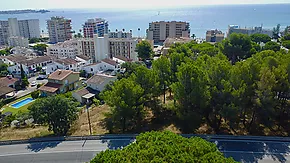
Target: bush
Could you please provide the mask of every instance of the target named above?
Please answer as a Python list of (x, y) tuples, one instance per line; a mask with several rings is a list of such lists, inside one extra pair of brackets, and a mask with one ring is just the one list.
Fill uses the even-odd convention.
[(168, 131), (166, 132), (153, 132), (155, 131), (141, 134), (136, 138), (136, 142), (131, 144), (126, 147), (122, 149), (112, 150), (107, 150), (100, 153), (90, 162), (93, 163), (114, 163), (137, 162), (178, 162), (198, 162), (196, 163), (205, 162), (210, 163), (221, 162), (225, 163), (230, 162), (236, 162), (231, 158), (225, 158), (221, 152), (218, 149), (214, 143), (208, 142), (199, 137), (189, 138), (185, 138), (183, 137)]
[(37, 84), (37, 89), (41, 87), (43, 84)]
[(282, 44), (282, 46), (288, 49), (290, 49), (290, 40), (286, 40), (288, 41), (283, 41)]
[(32, 91), (31, 95), (33, 99), (37, 99), (39, 96), (40, 92), (38, 90), (33, 92)]

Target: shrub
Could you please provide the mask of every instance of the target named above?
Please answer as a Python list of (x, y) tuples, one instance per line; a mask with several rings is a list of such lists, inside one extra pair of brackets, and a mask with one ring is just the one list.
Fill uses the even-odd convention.
[(37, 99), (39, 96), (40, 92), (38, 90), (33, 92), (32, 91), (31, 95), (33, 99)]

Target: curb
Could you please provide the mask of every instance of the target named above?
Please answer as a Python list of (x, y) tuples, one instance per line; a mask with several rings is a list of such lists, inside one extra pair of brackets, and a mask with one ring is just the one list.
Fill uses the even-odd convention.
[[(26, 139), (20, 140), (16, 140), (0, 141), (0, 146), (5, 145), (13, 145), (17, 144), (36, 143), (44, 142), (59, 141), (71, 141), (92, 140), (100, 140), (121, 139), (135, 139), (138, 134), (113, 134), (111, 135), (102, 135), (82, 136), (72, 136), (56, 137), (36, 138)], [(222, 135), (206, 135), (186, 134), (182, 134), (180, 135), (187, 138), (194, 137), (200, 137), (204, 139), (209, 141), (220, 140), (240, 140), (247, 141), (245, 140), (254, 141), (258, 141), (265, 142), (269, 141), (284, 142), (290, 142), (290, 137), (277, 137), (257, 136), (242, 136)]]

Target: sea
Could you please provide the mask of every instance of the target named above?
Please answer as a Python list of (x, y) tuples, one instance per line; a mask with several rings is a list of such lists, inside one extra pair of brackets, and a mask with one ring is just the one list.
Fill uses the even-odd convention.
[(72, 26), (74, 31), (78, 32), (82, 28), (82, 24), (88, 19), (100, 17), (106, 19), (109, 23), (109, 29), (112, 31), (125, 29), (126, 31), (133, 30), (133, 36), (137, 36), (142, 37), (146, 36), (146, 30), (148, 27), (150, 22), (155, 21), (186, 21), (190, 22), (191, 34), (195, 34), (199, 38), (205, 38), (206, 31), (212, 29), (218, 29), (226, 33), (229, 25), (237, 25), (248, 28), (252, 27), (261, 26), (266, 29), (272, 29), (280, 23), (282, 29), (289, 25), (290, 25), (290, 4), (260, 4), (258, 5), (226, 5), (204, 6), (192, 6), (171, 8), (137, 9), (127, 9), (129, 10), (121, 9), (51, 9), (50, 12), (42, 14), (40, 13), (20, 14), (8, 15), (0, 15), (0, 20), (7, 20), (8, 18), (29, 19), (40, 19), (40, 27), (43, 32), (47, 32), (46, 25), (46, 20), (53, 16), (63, 16), (72, 20)]

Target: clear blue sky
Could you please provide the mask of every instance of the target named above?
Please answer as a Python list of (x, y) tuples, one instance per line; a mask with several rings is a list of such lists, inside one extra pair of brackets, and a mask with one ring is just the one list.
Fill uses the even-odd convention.
[(290, 3), (290, 0), (1, 0), (0, 10), (17, 9), (22, 9), (29, 8), (36, 9), (43, 8), (48, 9), (71, 8), (142, 8), (163, 7), (183, 6), (196, 5), (203, 5), (226, 4), (258, 4), (281, 3)]

